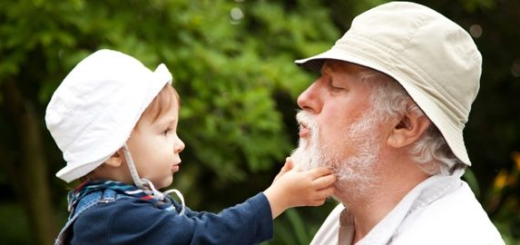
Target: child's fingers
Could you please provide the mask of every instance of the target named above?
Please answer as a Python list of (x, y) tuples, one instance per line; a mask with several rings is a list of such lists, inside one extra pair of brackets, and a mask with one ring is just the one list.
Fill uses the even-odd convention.
[(320, 168), (316, 168), (308, 171), (311, 177), (313, 180), (318, 178), (324, 176), (332, 174), (332, 170), (328, 167), (318, 167)]
[(291, 158), (289, 157), (287, 157), (283, 169), (288, 169), (285, 171), (287, 171), (291, 170), (294, 166)]
[(322, 202), (326, 200), (327, 198), (331, 197), (334, 193), (334, 187), (330, 187), (328, 188), (322, 189), (316, 192), (315, 200), (318, 202)]
[(329, 186), (329, 187), (321, 189), (317, 191), (318, 197), (323, 198), (327, 198), (333, 195), (335, 190), (335, 187), (333, 186)]
[(288, 158), (287, 156), (286, 161), (284, 165), (280, 171), (278, 175), (282, 175), (291, 170), (292, 168), (293, 170), (293, 165), (291, 160), (289, 156)]
[(284, 165), (280, 171), (277, 175), (274, 180), (275, 181), (281, 176), (283, 175), (292, 169), (293, 169), (293, 165), (291, 160), (290, 157), (287, 157)]
[(334, 193), (334, 188), (332, 187), (328, 188), (326, 188), (315, 192), (313, 197), (311, 201), (307, 204), (310, 206), (319, 206), (323, 205), (327, 198), (331, 197)]
[(325, 175), (327, 176), (320, 177), (314, 180), (314, 185), (317, 189), (321, 189), (329, 186), (333, 184), (336, 180), (337, 179), (335, 175)]

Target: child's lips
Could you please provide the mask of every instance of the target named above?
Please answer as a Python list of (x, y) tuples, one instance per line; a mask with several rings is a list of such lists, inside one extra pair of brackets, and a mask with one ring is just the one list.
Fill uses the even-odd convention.
[(180, 169), (180, 165), (179, 167), (180, 163), (178, 163), (173, 165), (172, 166), (172, 172), (174, 172), (174, 173), (179, 171)]

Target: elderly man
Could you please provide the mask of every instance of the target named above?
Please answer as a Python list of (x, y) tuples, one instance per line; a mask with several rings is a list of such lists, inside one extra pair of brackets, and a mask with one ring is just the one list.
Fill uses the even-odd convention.
[(295, 63), (309, 69), (321, 71), (321, 76), (297, 99), (302, 111), (296, 116), (300, 125), (300, 142), (292, 157), (296, 166), (306, 169), (324, 165), (333, 168), (338, 176), (334, 197), (341, 202), (331, 213), (313, 239), (312, 244), (361, 244), (365, 245), (392, 244), (431, 245), (462, 244), (504, 244), (500, 235), (466, 183), (460, 179), (466, 167), (471, 165), (464, 143), (462, 132), (479, 88), (482, 58), (472, 38), (459, 26), (440, 14), (422, 5), (404, 2), (395, 2), (377, 6), (355, 18), (350, 29), (329, 51)]

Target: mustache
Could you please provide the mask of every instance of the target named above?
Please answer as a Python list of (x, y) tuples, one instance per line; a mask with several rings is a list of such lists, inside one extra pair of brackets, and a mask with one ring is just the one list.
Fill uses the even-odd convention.
[(316, 129), (316, 122), (314, 116), (310, 113), (306, 111), (300, 110), (298, 110), (296, 115), (296, 119), (299, 125), (307, 128), (312, 131), (314, 130), (312, 129)]

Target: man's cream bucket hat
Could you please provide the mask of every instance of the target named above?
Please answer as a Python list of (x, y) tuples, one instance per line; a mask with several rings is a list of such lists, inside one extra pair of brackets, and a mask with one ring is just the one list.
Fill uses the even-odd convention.
[(350, 29), (336, 43), (330, 50), (312, 57), (296, 61), (296, 63), (309, 69), (319, 70), (326, 59), (340, 60), (357, 64), (380, 71), (396, 79), (441, 132), (456, 157), (467, 166), (471, 165), (463, 139), (463, 129), (468, 119), (472, 103), (475, 99), (479, 89), (479, 83), (481, 72), (482, 57), (470, 35), (460, 26), (433, 10), (418, 4), (406, 2), (392, 2), (378, 6), (363, 13), (354, 19)]
[(47, 108), (45, 118), (48, 129), (62, 152), (67, 165), (55, 175), (65, 181), (70, 182), (87, 174), (99, 166), (117, 151), (124, 146), (132, 131), (144, 111), (165, 85), (172, 82), (172, 76), (164, 64), (160, 64), (153, 73), (135, 58), (119, 52), (110, 50), (101, 50), (92, 54), (80, 62), (66, 77), (53, 95)]

